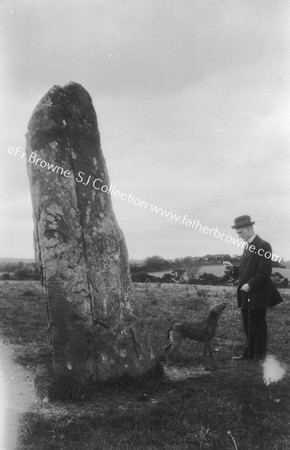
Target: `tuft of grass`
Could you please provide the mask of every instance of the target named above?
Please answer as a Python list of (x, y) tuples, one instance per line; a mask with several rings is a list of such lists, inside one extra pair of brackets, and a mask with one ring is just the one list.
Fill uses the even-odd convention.
[(25, 296), (33, 297), (35, 295), (35, 291), (29, 289), (27, 290), (26, 290), (20, 295)]

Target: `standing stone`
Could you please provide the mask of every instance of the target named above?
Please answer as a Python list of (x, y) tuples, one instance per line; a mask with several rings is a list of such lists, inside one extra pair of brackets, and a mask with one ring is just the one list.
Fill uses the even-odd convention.
[(84, 383), (90, 380), (106, 380), (126, 374), (137, 375), (145, 372), (155, 366), (155, 360), (143, 323), (134, 315), (133, 292), (129, 270), (127, 250), (124, 237), (118, 225), (112, 208), (110, 183), (101, 147), (96, 115), (90, 96), (80, 84), (70, 83), (63, 87), (55, 86), (42, 98), (35, 109), (28, 125), (27, 142), (27, 169), (30, 182), (33, 209), (35, 254), (38, 262), (47, 299), (49, 328), (55, 374), (59, 376), (71, 374), (77, 382)]

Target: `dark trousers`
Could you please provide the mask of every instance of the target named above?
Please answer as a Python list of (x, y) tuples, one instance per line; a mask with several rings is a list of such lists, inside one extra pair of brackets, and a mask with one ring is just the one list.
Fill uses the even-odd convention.
[(247, 309), (242, 309), (242, 314), (244, 330), (247, 337), (247, 343), (244, 351), (244, 355), (248, 358), (262, 359), (266, 356), (267, 346), (267, 332), (266, 313), (266, 309), (251, 310), (249, 319), (249, 313)]

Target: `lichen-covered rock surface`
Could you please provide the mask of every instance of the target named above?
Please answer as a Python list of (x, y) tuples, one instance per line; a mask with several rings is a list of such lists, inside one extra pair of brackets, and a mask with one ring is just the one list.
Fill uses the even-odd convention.
[(42, 275), (42, 281), (47, 297), (49, 327), (55, 373), (60, 376), (70, 374), (79, 382), (84, 383), (89, 380), (106, 380), (125, 374), (139, 375), (154, 367), (155, 361), (143, 322), (135, 316), (133, 292), (129, 270), (127, 250), (123, 234), (118, 225), (113, 211), (109, 189), (110, 184), (105, 161), (102, 152), (96, 115), (90, 96), (80, 84), (70, 83), (63, 87), (55, 86), (43, 97), (35, 109), (28, 125), (27, 142), (27, 169), (30, 182), (33, 208), (35, 253)]

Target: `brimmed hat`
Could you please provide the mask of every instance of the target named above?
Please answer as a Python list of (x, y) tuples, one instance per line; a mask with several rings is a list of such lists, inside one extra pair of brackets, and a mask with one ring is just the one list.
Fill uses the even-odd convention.
[(230, 228), (235, 229), (251, 226), (256, 222), (252, 221), (251, 222), (251, 217), (248, 215), (242, 215), (244, 216), (240, 216), (234, 219), (234, 225)]

